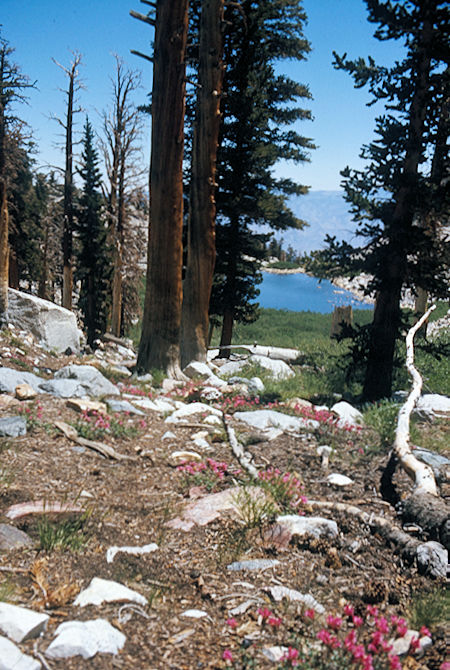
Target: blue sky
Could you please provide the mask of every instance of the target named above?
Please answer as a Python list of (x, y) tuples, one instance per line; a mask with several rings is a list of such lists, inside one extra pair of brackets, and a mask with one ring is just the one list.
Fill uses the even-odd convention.
[[(63, 162), (62, 150), (55, 145), (61, 141), (60, 129), (55, 121), (49, 120), (51, 115), (64, 117), (65, 95), (60, 91), (66, 87), (66, 79), (62, 71), (52, 62), (52, 57), (67, 67), (70, 63), (72, 50), (83, 55), (81, 74), (85, 89), (79, 92), (79, 101), (95, 127), (100, 130), (99, 112), (108, 107), (111, 99), (111, 76), (114, 71), (113, 53), (119, 54), (131, 67), (142, 70), (144, 89), (135, 101), (144, 103), (147, 90), (151, 90), (151, 65), (130, 54), (130, 48), (149, 53), (152, 28), (128, 16), (130, 8), (145, 13), (145, 6), (137, 0), (79, 0), (71, 4), (57, 0), (29, 0), (25, 3), (14, 0), (1, 0), (0, 21), (3, 35), (15, 49), (15, 61), (32, 80), (37, 80), (37, 90), (30, 92), (28, 107), (22, 105), (18, 114), (32, 126), (39, 150), (38, 165), (52, 164), (61, 166)], [(347, 165), (357, 168), (360, 164), (358, 156), (361, 145), (372, 138), (375, 116), (383, 110), (378, 107), (367, 108), (368, 95), (365, 90), (354, 90), (351, 78), (344, 72), (335, 71), (332, 66), (332, 51), (347, 52), (350, 57), (373, 55), (378, 62), (388, 65), (401, 57), (401, 47), (394, 43), (379, 42), (372, 37), (375, 26), (368, 23), (365, 3), (361, 0), (303, 0), (309, 23), (304, 30), (314, 49), (305, 63), (286, 63), (286, 72), (293, 78), (309, 86), (314, 98), (308, 105), (312, 109), (314, 121), (300, 123), (296, 129), (313, 140), (320, 147), (311, 154), (311, 163), (303, 166), (282, 165), (277, 170), (277, 174), (289, 176), (315, 190), (334, 190), (339, 188), (339, 171)], [(150, 132), (148, 127), (145, 140), (147, 163), (149, 152)], [(79, 115), (79, 130), (85, 115)]]

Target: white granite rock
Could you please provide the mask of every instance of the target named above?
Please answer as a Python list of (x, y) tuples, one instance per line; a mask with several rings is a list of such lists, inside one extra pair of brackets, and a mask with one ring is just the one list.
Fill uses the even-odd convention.
[(279, 564), (279, 561), (275, 559), (251, 559), (249, 560), (237, 561), (227, 565), (227, 570), (234, 571), (247, 570), (251, 571), (264, 570), (275, 566)]
[(335, 413), (339, 416), (339, 425), (344, 426), (346, 425), (351, 426), (361, 426), (364, 422), (362, 413), (351, 405), (345, 401), (341, 401), (331, 406), (331, 411)]
[(61, 658), (69, 658), (78, 655), (85, 659), (91, 658), (97, 653), (104, 653), (117, 654), (124, 645), (126, 640), (125, 636), (104, 619), (96, 619), (88, 621), (68, 621), (61, 624), (55, 631), (56, 637), (46, 650), (45, 655), (50, 658), (56, 659)]
[(327, 481), (328, 483), (336, 486), (343, 487), (349, 486), (355, 482), (352, 479), (346, 476), (339, 473), (330, 473), (327, 477)]
[(28, 655), (23, 654), (19, 648), (11, 641), (4, 637), (0, 636), (0, 670), (38, 670), (42, 667), (40, 662)]
[(305, 429), (314, 429), (319, 427), (319, 422), (313, 420), (292, 416), (270, 409), (263, 409), (259, 410), (242, 412), (235, 412), (233, 417), (255, 428), (263, 431), (272, 428), (278, 428), (284, 431), (295, 432), (299, 432)]
[(221, 417), (223, 413), (221, 411), (204, 403), (194, 402), (186, 405), (174, 411), (173, 414), (166, 419), (166, 423), (176, 423), (180, 419), (193, 416), (195, 414), (212, 414), (216, 416)]
[(294, 371), (290, 368), (288, 364), (281, 360), (278, 360), (259, 355), (251, 355), (248, 361), (252, 364), (256, 364), (267, 370), (274, 379), (279, 380), (283, 380), (295, 376)]
[(208, 382), (212, 386), (220, 388), (226, 385), (226, 382), (215, 375), (207, 363), (197, 361), (193, 361), (182, 370), (184, 374), (191, 379), (197, 378)]
[(40, 613), (33, 610), (3, 602), (0, 602), (0, 630), (11, 639), (19, 643), (31, 638), (38, 637), (46, 628), (49, 618), (47, 614)]
[(423, 415), (428, 418), (432, 418), (436, 416), (446, 416), (450, 415), (450, 397), (438, 394), (423, 394), (418, 400), (414, 411), (419, 414)]
[(76, 318), (74, 313), (51, 302), (23, 292), (8, 288), (8, 320), (16, 326), (34, 335), (42, 347), (48, 350), (53, 350), (59, 353), (69, 348), (76, 353), (80, 351), (80, 339), (81, 333), (77, 326)]
[(338, 536), (338, 527), (335, 521), (321, 517), (310, 517), (295, 515), (284, 515), (277, 517), (276, 522), (288, 529), (292, 535), (312, 535), (317, 538), (320, 537), (327, 537), (332, 538)]
[(143, 605), (147, 605), (147, 599), (140, 594), (119, 583), (95, 577), (87, 588), (79, 593), (73, 604), (82, 607), (89, 605), (100, 605), (104, 602), (129, 601)]

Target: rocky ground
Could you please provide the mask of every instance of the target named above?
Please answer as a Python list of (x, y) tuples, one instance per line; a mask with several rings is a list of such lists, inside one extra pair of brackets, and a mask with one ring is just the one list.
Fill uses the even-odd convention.
[[(361, 518), (343, 510), (318, 508), (313, 501), (341, 502), (398, 524), (395, 510), (380, 497), (379, 483), (387, 455), (374, 448), (376, 437), (366, 426), (297, 400), (288, 406), (271, 405), (268, 409), (289, 416), (295, 422), (289, 426), (250, 425), (243, 415), (262, 409), (245, 385), (221, 388), (194, 380), (180, 386), (166, 380), (161, 389), (129, 377), (124, 365), (133, 353), (111, 343), (95, 356), (51, 355), (38, 348), (30, 337), (4, 332), (0, 341), (0, 385), (6, 367), (52, 380), (59, 369), (75, 364), (93, 364), (120, 386), (109, 404), (92, 407), (55, 395), (61, 388), (38, 394), (14, 388), (0, 394), (0, 418), (19, 416), (26, 420), (26, 434), (0, 437), (0, 600), (47, 615), (44, 630), (23, 641), (6, 630), (0, 602), (0, 629), (29, 659), (20, 668), (102, 669), (291, 668), (301, 656), (307, 668), (329, 668), (447, 668), (443, 579), (420, 575), (415, 565), (408, 565)], [(84, 655), (73, 655), (78, 633), (71, 632), (58, 647), (56, 630), (62, 623), (91, 621), (104, 618), (112, 629), (77, 648)], [(106, 602), (91, 605), (83, 592), (94, 578), (117, 582), (135, 593), (113, 596), (111, 584), (104, 585)], [(419, 637), (400, 660), (385, 646), (398, 637), (397, 645)], [(236, 444), (260, 473), (256, 483), (236, 456)], [(321, 517), (306, 533), (295, 526), (300, 518)], [(419, 630), (434, 606), (438, 611), (430, 625), (431, 644), (426, 630)], [(412, 487), (405, 474), (396, 474), (396, 485), (405, 492)], [(135, 553), (117, 551), (108, 563), (107, 552), (111, 547), (133, 547)], [(112, 447), (111, 457), (101, 456), (99, 444)], [(0, 667), (11, 668), (3, 651), (0, 643)], [(437, 429), (449, 433), (448, 420), (441, 419)], [(440, 493), (448, 500), (450, 489), (444, 480)], [(411, 527), (406, 530), (420, 539), (420, 528)]]

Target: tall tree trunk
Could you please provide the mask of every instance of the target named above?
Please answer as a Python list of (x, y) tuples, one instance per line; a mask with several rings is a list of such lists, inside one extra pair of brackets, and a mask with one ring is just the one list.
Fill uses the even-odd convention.
[(415, 88), (409, 112), (409, 122), (407, 144), (402, 176), (402, 183), (395, 197), (395, 206), (391, 223), (390, 248), (385, 257), (385, 265), (380, 290), (377, 298), (372, 326), (368, 360), (363, 391), (363, 399), (371, 401), (391, 396), (392, 391), (392, 376), (394, 360), (395, 344), (399, 332), (401, 288), (405, 279), (406, 267), (406, 260), (402, 251), (406, 240), (414, 221), (418, 171), (423, 155), (423, 142), (424, 126), (430, 85), (429, 81), (431, 60), (429, 47), (433, 31), (430, 21), (426, 18), (423, 23), (416, 75)]
[[(6, 318), (8, 306), (8, 289), (9, 267), (9, 253), (8, 234), (9, 226), (6, 181), (0, 174), (0, 322)], [(1, 152), (3, 147), (0, 147)]]
[(9, 279), (9, 287), (14, 289), (19, 290), (20, 283), (19, 274), (19, 268), (16, 254), (11, 245), (9, 245), (9, 267), (8, 271)]
[(180, 376), (180, 336), (182, 297), (182, 246), (183, 200), (182, 167), (184, 143), (185, 81), (185, 57), (188, 23), (188, 0), (157, 0), (152, 102), (152, 149), (150, 175), (150, 221), (146, 292), (142, 331), (138, 354), (137, 369), (142, 372), (155, 368), (164, 370), (171, 376)]
[(113, 275), (112, 305), (111, 320), (111, 332), (118, 337), (121, 337), (122, 319), (122, 296), (123, 274), (123, 254), (125, 211), (125, 163), (123, 155), (120, 167), (118, 197), (118, 207), (117, 211), (118, 215), (115, 244), (114, 242)]
[(64, 185), (63, 244), (62, 242), (63, 256), (63, 276), (62, 299), (62, 306), (70, 310), (72, 309), (73, 277), (72, 257), (73, 233), (73, 139), (72, 135), (73, 127), (73, 109), (74, 91), (75, 63), (69, 75), (68, 103), (67, 105), (66, 128), (65, 161)]
[(224, 313), (223, 318), (220, 345), (219, 357), (224, 358), (229, 358), (231, 351), (228, 347), (231, 343), (233, 330), (234, 320), (233, 309), (226, 309)]
[(44, 241), (42, 252), (41, 271), (38, 286), (38, 295), (40, 298), (48, 300), (48, 282), (49, 276), (48, 257), (49, 235), (49, 230), (50, 224), (47, 215), (45, 218)]
[(221, 27), (223, 19), (223, 0), (203, 0), (200, 25), (200, 50), (197, 107), (192, 156), (192, 170), (188, 232), (188, 248), (186, 274), (183, 287), (182, 331), (181, 358), (183, 367), (193, 360), (205, 361), (208, 345), (209, 303), (213, 278), (215, 259), (215, 227), (216, 205), (215, 201), (216, 179), (216, 161), (220, 122), (220, 97), (222, 88), (223, 72), (222, 56), (223, 46)]

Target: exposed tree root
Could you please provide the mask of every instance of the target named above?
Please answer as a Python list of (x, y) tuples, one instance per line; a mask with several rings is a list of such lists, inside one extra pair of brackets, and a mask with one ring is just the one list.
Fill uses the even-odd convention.
[(419, 571), (433, 577), (445, 577), (448, 558), (444, 555), (446, 551), (439, 552), (438, 547), (434, 547), (434, 543), (423, 542), (409, 535), (385, 518), (365, 511), (353, 505), (337, 502), (308, 500), (308, 504), (314, 508), (335, 510), (357, 518), (369, 527), (372, 533), (378, 533), (408, 563), (416, 562)]

